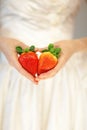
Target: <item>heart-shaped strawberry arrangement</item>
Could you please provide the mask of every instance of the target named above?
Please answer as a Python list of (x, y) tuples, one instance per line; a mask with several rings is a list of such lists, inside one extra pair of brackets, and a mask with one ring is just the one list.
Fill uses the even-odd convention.
[(57, 65), (59, 56), (60, 56), (61, 48), (57, 48), (53, 46), (55, 45), (51, 44), (49, 44), (47, 49), (41, 51), (41, 53), (39, 57), (38, 56), (36, 51), (35, 50), (35, 46), (33, 46), (33, 45), (28, 48), (22, 49), (22, 47), (18, 46), (17, 45), (16, 50), (19, 55), (18, 60), (24, 69), (28, 71), (30, 73), (35, 77), (36, 75), (40, 75), (40, 74), (48, 71), (52, 69)]

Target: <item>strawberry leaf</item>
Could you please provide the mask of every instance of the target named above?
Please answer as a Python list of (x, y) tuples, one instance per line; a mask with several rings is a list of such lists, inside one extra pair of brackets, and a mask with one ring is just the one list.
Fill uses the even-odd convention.
[(53, 52), (52, 54), (57, 57), (57, 56), (56, 52)]
[(18, 46), (16, 48), (16, 52), (20, 54), (24, 51), (23, 50), (22, 47)]
[(50, 51), (53, 47), (54, 49), (54, 44), (50, 43), (48, 46), (48, 50)]
[(50, 52), (53, 53), (55, 52), (55, 48), (50, 48)]
[(42, 54), (44, 52), (48, 52), (49, 50), (48, 49), (44, 49), (43, 51), (42, 49)]
[(35, 52), (35, 46), (33, 44), (31, 47), (30, 45), (29, 51)]
[(56, 55), (57, 53), (58, 55), (61, 51), (61, 48), (55, 48)]
[(59, 58), (60, 56), (60, 54), (59, 54), (55, 57)]

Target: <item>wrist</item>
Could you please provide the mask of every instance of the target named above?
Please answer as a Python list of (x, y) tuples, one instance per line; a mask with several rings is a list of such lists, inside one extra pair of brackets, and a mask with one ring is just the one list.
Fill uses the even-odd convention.
[(6, 42), (8, 38), (2, 37), (0, 37), (0, 51), (3, 51), (4, 43), (6, 43)]
[(74, 40), (75, 42), (75, 51), (78, 52), (83, 51), (87, 51), (87, 39), (85, 38), (81, 38), (83, 39), (78, 39)]

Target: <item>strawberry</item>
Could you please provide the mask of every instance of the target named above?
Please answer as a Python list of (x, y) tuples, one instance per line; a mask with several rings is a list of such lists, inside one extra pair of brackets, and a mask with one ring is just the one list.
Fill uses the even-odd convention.
[(24, 69), (26, 70), (34, 76), (35, 76), (36, 72), (37, 74), (38, 62), (38, 58), (34, 50), (35, 48), (36, 47), (32, 46), (29, 48), (25, 48), (24, 50), (19, 46), (17, 46), (16, 49), (17, 53), (19, 53), (20, 54), (18, 58), (18, 60)]
[(18, 60), (24, 69), (28, 71), (30, 73), (35, 77), (37, 73), (39, 76), (40, 74), (48, 71), (52, 69), (57, 65), (59, 56), (60, 56), (61, 48), (55, 48), (53, 44), (49, 44), (48, 49), (43, 50), (41, 54), (39, 60), (37, 54), (35, 52), (35, 48), (36, 47), (32, 46), (29, 48), (25, 48), (24, 50), (19, 46), (16, 47), (16, 50), (19, 55)]
[(40, 56), (38, 64), (38, 75), (40, 75), (40, 74), (48, 71), (52, 69), (57, 65), (59, 56), (60, 56), (61, 48), (55, 48), (53, 44), (49, 44), (48, 49), (43, 50), (41, 55)]

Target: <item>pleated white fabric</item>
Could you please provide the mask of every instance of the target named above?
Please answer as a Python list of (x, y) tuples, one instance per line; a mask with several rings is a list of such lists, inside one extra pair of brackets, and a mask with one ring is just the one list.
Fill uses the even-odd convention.
[[(2, 53), (0, 53), (0, 130), (87, 130), (87, 54), (83, 53), (76, 54), (69, 60), (61, 71), (56, 75), (54, 77), (40, 82), (38, 86), (34, 84), (23, 76), (18, 72), (13, 67), (9, 65), (6, 59)], [(60, 40), (72, 38), (74, 16), (72, 15), (77, 11), (77, 7), (81, 1), (77, 0), (73, 1), (74, 0), (45, 0), (41, 1), (37, 0), (17, 0), (19, 1), (11, 0), (2, 0), (1, 3), (1, 19), (0, 23), (1, 25), (0, 32), (2, 36), (5, 36), (18, 39), (29, 45), (33, 44), (38, 47), (42, 47), (46, 46), (51, 42), (55, 42)]]

